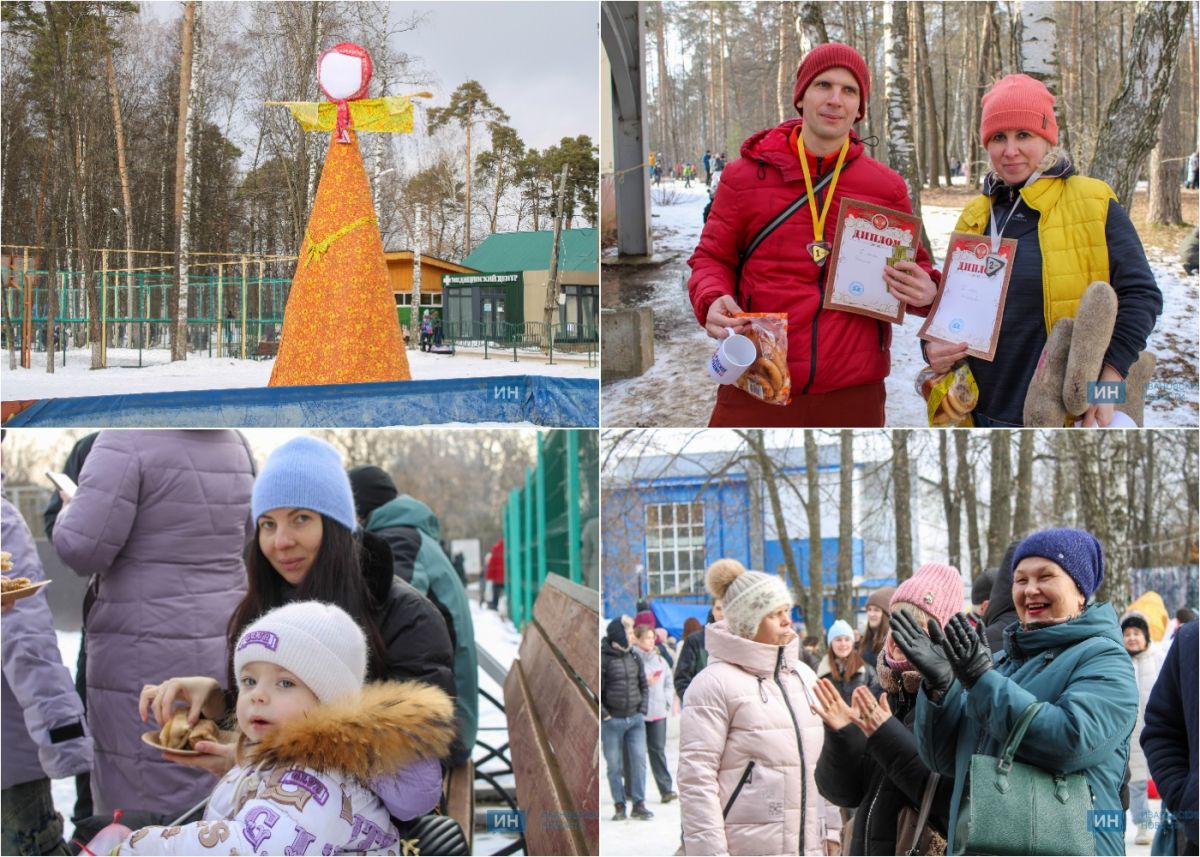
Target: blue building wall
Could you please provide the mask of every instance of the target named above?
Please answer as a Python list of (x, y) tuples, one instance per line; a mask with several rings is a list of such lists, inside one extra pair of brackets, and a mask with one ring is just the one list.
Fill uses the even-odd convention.
[[(732, 557), (746, 564), (750, 563), (750, 552), (747, 484), (744, 479), (736, 479), (702, 489), (704, 483), (691, 478), (663, 478), (650, 485), (642, 485), (635, 489), (614, 492), (607, 506), (624, 510), (617, 527), (613, 528), (619, 535), (621, 545), (606, 537), (603, 541), (604, 609), (606, 617), (634, 613), (638, 589), (629, 583), (634, 570), (623, 566), (634, 555), (638, 564), (646, 565), (646, 508), (654, 504), (703, 502), (706, 564), (722, 557)], [(641, 591), (646, 591), (644, 578)], [(606, 526), (606, 536), (611, 530)]]
[[(702, 490), (704, 483), (693, 478), (674, 477), (659, 479), (632, 489), (614, 492), (606, 507), (606, 517), (614, 508), (622, 510), (616, 527), (605, 526), (606, 537), (603, 542), (604, 596), (604, 615), (610, 617), (634, 613), (639, 592), (646, 592), (645, 575), (640, 583), (634, 581), (634, 569), (628, 566), (631, 556), (636, 558), (634, 564), (646, 564), (646, 507), (654, 504), (704, 501), (705, 545), (706, 565), (724, 557), (735, 558), (750, 567), (751, 555), (748, 488), (745, 480), (737, 478)], [(822, 564), (824, 583), (830, 588), (836, 585), (838, 538), (822, 538)], [(766, 570), (777, 571), (783, 566), (782, 548), (778, 539), (767, 539), (763, 551)], [(792, 544), (802, 582), (808, 584), (808, 544), (806, 539), (793, 539)], [(855, 537), (852, 550), (852, 569), (855, 576), (863, 575), (863, 539)], [(828, 627), (834, 619), (832, 599), (827, 599), (822, 627)], [(700, 595), (693, 600), (707, 603), (707, 596)]]

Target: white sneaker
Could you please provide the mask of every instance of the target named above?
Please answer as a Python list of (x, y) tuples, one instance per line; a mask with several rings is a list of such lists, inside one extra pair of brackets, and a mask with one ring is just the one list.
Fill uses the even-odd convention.
[(1137, 833), (1134, 842), (1138, 845), (1150, 845), (1153, 840), (1153, 833), (1147, 825), (1139, 824), (1137, 829)]

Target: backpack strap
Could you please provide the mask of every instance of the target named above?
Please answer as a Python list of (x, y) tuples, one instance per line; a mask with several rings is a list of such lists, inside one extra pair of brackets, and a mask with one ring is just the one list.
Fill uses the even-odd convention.
[[(808, 203), (809, 197), (807, 190), (763, 226), (743, 251), (739, 252), (739, 261), (734, 270), (734, 297), (739, 306), (743, 305), (740, 296), (740, 283), (742, 271), (749, 258), (766, 238)], [(833, 178), (835, 172), (830, 170), (817, 184), (813, 190), (817, 194), (828, 185)], [(845, 172), (854, 162), (849, 160), (843, 164), (841, 172)]]

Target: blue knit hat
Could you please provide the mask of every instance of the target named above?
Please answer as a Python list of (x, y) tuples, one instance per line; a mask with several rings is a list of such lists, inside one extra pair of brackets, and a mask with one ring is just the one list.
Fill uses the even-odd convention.
[(839, 636), (849, 636), (853, 641), (854, 635), (853, 630), (849, 623), (844, 620), (838, 619), (832, 624), (827, 633), (827, 645), (831, 645), (832, 641)]
[(1104, 563), (1103, 550), (1097, 539), (1088, 531), (1066, 528), (1054, 528), (1034, 533), (1022, 541), (1016, 549), (1013, 559), (1013, 568), (1024, 558), (1032, 556), (1048, 559), (1058, 564), (1073, 579), (1085, 598), (1090, 598), (1099, 587), (1104, 577)]
[(333, 519), (351, 531), (356, 530), (357, 524), (353, 495), (340, 453), (327, 442), (308, 436), (299, 436), (278, 447), (269, 457), (253, 486), (251, 511), (255, 522), (264, 513), (277, 508), (307, 508)]

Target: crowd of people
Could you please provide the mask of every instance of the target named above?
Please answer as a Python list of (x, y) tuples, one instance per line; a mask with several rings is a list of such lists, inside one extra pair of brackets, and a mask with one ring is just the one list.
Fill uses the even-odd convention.
[[(864, 601), (861, 631), (852, 617), (834, 619), (821, 637), (792, 619), (793, 599), (780, 576), (745, 569), (734, 559), (720, 559), (707, 570), (706, 585), (714, 600), (705, 625), (688, 618), (676, 658), (656, 646), (653, 610), (612, 620), (602, 646), (602, 737), (615, 818), (649, 819), (645, 774), (648, 758), (663, 804), (679, 798), (684, 854), (1125, 853), (1124, 825), (1094, 825), (1096, 814), (1131, 814), (1134, 841), (1162, 854), (1197, 853), (1197, 623), (1195, 613), (1182, 606), (1172, 619), (1159, 593), (1144, 592), (1120, 615), (1096, 594), (1106, 576), (1102, 545), (1087, 531), (1061, 528), (1040, 531), (1009, 545), (999, 568), (982, 573), (966, 588), (960, 570), (944, 563), (925, 563), (897, 586), (874, 589)], [(977, 851), (986, 832), (971, 807), (981, 800), (1000, 818), (1005, 810), (971, 781), (974, 759), (999, 756), (1019, 725), (1015, 761), (1041, 772), (1056, 789), (1074, 781), (1089, 797), (1066, 808), (1079, 839), (1062, 829), (1041, 830), (1040, 851)], [(672, 714), (672, 697), (679, 713), (677, 795), (663, 760), (664, 719)], [(1162, 812), (1151, 813), (1148, 792), (1152, 781), (1162, 799)], [(662, 685), (673, 673), (674, 693)]]
[[(76, 688), (62, 662), (46, 597), (21, 599), (4, 610), (3, 854), (67, 854), (62, 821), (51, 800), (50, 778), (79, 776), (74, 839), (84, 844), (120, 812), (129, 832), (115, 853), (319, 853), (385, 850), (442, 830), (450, 820), (433, 812), (442, 800), (444, 773), (469, 759), (477, 728), (478, 686), (473, 624), (463, 582), (439, 544), (440, 526), (430, 506), (399, 491), (388, 472), (370, 463), (347, 469), (336, 447), (313, 437), (297, 436), (272, 451), (260, 473), (245, 438), (233, 430), (101, 432), (78, 443), (66, 468), (79, 484), (72, 497), (61, 493), (47, 513), (47, 532), (58, 558), (89, 581)], [(17, 509), (3, 500), (3, 540), (16, 572), (35, 581), (45, 576), (31, 534)], [(177, 727), (192, 743), (160, 745)]]

